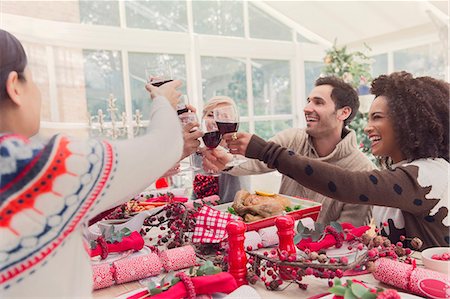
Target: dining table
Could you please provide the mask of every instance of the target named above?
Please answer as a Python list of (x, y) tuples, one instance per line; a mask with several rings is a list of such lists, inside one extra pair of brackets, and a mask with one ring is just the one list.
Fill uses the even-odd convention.
[[(253, 298), (268, 298), (272, 299), (283, 298), (331, 298), (329, 291), (329, 279), (322, 279), (310, 275), (302, 277), (301, 283), (307, 285), (306, 289), (300, 288), (298, 284), (294, 283), (285, 282), (280, 286), (278, 290), (268, 290), (265, 285), (260, 279), (254, 284), (248, 285), (255, 290)], [(116, 284), (106, 288), (95, 290), (91, 293), (93, 298), (114, 298), (138, 289), (146, 288), (146, 283), (148, 283), (148, 279), (141, 279), (141, 280), (120, 284)], [(420, 298), (420, 297), (408, 294), (404, 290), (400, 290), (376, 280), (372, 274), (365, 271), (349, 271), (345, 273), (352, 272), (350, 276), (344, 276), (341, 280), (343, 284), (347, 279), (360, 281), (369, 287), (389, 289), (395, 289), (400, 292), (404, 292), (401, 298)], [(411, 256), (416, 262), (418, 267), (423, 267), (420, 252), (414, 252)], [(160, 281), (167, 273), (163, 273), (153, 279), (154, 282)], [(155, 231), (150, 232), (152, 237), (163, 232), (159, 229)], [(147, 235), (145, 238), (146, 246), (152, 246)], [(223, 298), (223, 296), (213, 296), (213, 298)], [(202, 260), (198, 258), (200, 264)], [(246, 298), (239, 297), (242, 299), (248, 299)]]

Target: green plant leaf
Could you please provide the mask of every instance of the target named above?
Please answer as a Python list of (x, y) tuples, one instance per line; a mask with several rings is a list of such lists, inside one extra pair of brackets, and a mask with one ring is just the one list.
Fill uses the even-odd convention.
[(344, 296), (346, 289), (346, 287), (340, 285), (336, 285), (328, 289), (329, 292), (339, 296)]
[(354, 283), (351, 285), (351, 289), (353, 293), (356, 297), (361, 297), (366, 293), (370, 291), (365, 287), (362, 285), (358, 283)]
[(171, 281), (171, 286), (173, 286), (177, 283), (181, 281), (180, 278), (176, 277), (174, 277)]
[(122, 229), (121, 232), (123, 235), (124, 236), (129, 236), (131, 234), (131, 230), (128, 228), (126, 227)]
[(330, 221), (330, 226), (336, 229), (337, 232), (339, 233), (343, 232), (343, 229), (340, 223), (332, 221), (331, 223)]
[(344, 299), (358, 299), (353, 293), (351, 289), (352, 288), (346, 288), (344, 296)]
[(294, 237), (294, 244), (298, 244), (303, 238), (302, 234), (298, 233), (300, 234), (296, 234)]
[(375, 299), (377, 298), (377, 294), (373, 293), (369, 291), (369, 292), (366, 293), (361, 296), (361, 299)]
[(194, 273), (194, 267), (193, 266), (189, 268), (189, 274), (191, 277)]
[(149, 281), (148, 285), (147, 286), (147, 287), (149, 290), (157, 287), (156, 286), (156, 285), (154, 281)]
[(314, 227), (314, 231), (320, 232), (322, 234), (324, 230), (325, 226), (321, 223), (315, 222)]
[(149, 290), (149, 291), (151, 295), (155, 295), (160, 293), (164, 290), (160, 288), (153, 288)]
[(336, 277), (334, 280), (334, 285), (337, 286), (341, 286), (342, 284), (341, 285), (341, 280), (340, 279)]
[(312, 232), (311, 235), (311, 240), (315, 242), (319, 240), (321, 238), (322, 234), (322, 232), (318, 231), (316, 231), (316, 230)]
[(301, 234), (305, 231), (305, 227), (302, 223), (301, 221), (298, 221), (297, 227), (296, 229), (299, 234)]

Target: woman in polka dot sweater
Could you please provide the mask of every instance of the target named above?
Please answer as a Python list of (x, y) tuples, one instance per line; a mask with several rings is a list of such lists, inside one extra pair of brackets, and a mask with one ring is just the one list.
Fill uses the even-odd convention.
[[(449, 219), (448, 215), (449, 205), (448, 196), (449, 162), (449, 83), (428, 77), (413, 78), (411, 74), (399, 71), (388, 76), (382, 75), (373, 81), (371, 90), (375, 97), (369, 112), (369, 121), (365, 130), (371, 141), (373, 154), (379, 157), (387, 167), (383, 170), (377, 170), (362, 172), (353, 172), (322, 162), (297, 155), (292, 151), (248, 133), (238, 133), (236, 137), (231, 134), (224, 136), (232, 152), (244, 154), (248, 157), (261, 160), (269, 166), (292, 178), (306, 187), (339, 201), (397, 208), (401, 211), (393, 222), (403, 222), (408, 237), (419, 237), (424, 241), (424, 248), (435, 246), (449, 246)], [(220, 167), (225, 161), (207, 162), (206, 168)]]
[(27, 58), (21, 43), (10, 33), (0, 29), (0, 298), (65, 298), (69, 297), (86, 298), (91, 296), (92, 286), (92, 271), (86, 244), (82, 236), (83, 227), (89, 218), (102, 211), (124, 202), (142, 190), (177, 162), (182, 152), (182, 130), (174, 108), (181, 94), (175, 89), (181, 85), (181, 81), (174, 81), (159, 87), (145, 86), (150, 90), (153, 101), (150, 113), (150, 123), (146, 135), (130, 140), (111, 142), (91, 139), (80, 140), (57, 134), (47, 142), (41, 143), (27, 139), (39, 132), (41, 96), (27, 65)]

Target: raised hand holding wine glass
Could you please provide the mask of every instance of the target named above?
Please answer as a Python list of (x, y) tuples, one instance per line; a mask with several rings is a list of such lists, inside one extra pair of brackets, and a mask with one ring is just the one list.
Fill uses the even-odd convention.
[[(239, 113), (235, 105), (229, 105), (225, 106), (219, 107), (213, 110), (214, 118), (218, 127), (219, 131), (222, 136), (228, 133), (236, 134), (238, 130), (239, 124)], [(246, 160), (239, 159), (233, 154), (233, 160), (229, 164), (229, 166), (235, 166), (240, 164)]]

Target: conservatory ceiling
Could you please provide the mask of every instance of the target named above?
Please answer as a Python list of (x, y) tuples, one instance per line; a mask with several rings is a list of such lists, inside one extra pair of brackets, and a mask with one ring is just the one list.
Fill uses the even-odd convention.
[(371, 43), (387, 38), (392, 40), (419, 33), (424, 34), (436, 32), (443, 27), (448, 28), (448, 1), (262, 1), (269, 7), (305, 29), (314, 33), (331, 43), (336, 39), (339, 44), (355, 45), (364, 41)]

